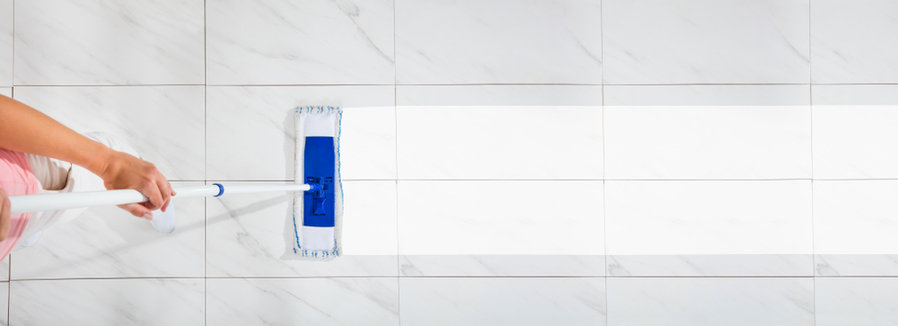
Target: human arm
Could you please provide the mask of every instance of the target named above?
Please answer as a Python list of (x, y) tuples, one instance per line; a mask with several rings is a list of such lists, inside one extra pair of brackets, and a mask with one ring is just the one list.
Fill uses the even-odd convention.
[(125, 205), (119, 206), (138, 217), (147, 217), (152, 209), (167, 209), (171, 197), (174, 193), (168, 181), (154, 165), (129, 154), (113, 150), (102, 144), (79, 134), (40, 112), (8, 97), (0, 96), (0, 148), (50, 157), (73, 163), (83, 167), (102, 178), (107, 189), (137, 189), (149, 199), (146, 203)]

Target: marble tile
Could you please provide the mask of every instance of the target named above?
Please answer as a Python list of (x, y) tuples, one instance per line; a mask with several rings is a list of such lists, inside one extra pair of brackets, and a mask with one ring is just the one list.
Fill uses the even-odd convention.
[(411, 277), (429, 276), (436, 277), (488, 277), (497, 276), (520, 277), (593, 277), (605, 275), (605, 257), (600, 254), (578, 254), (574, 255), (566, 254), (459, 254), (455, 255), (400, 255), (399, 266), (401, 275)]
[(206, 276), (215, 277), (284, 277), (307, 276), (397, 276), (396, 237), (396, 195), (395, 181), (343, 181), (344, 191), (343, 249), (342, 256), (327, 262), (280, 259), (287, 247), (284, 238), (285, 219), (292, 211), (292, 197), (284, 194), (257, 194), (211, 199), (207, 201), (206, 237), (207, 243)]
[(204, 325), (204, 281), (200, 279), (106, 279), (102, 280), (59, 280), (13, 281), (10, 290), (11, 294), (9, 310), (11, 325)]
[[(9, 307), (9, 282), (4, 282), (0, 284), (0, 307), (5, 306)], [(8, 325), (9, 314), (8, 313), (8, 309), (6, 310), (0, 309), (0, 325), (4, 326)]]
[(392, 84), (394, 79), (393, 0), (325, 2), (300, 2), (284, 0), (245, 1), (223, 0), (209, 0), (207, 5), (208, 79), (211, 84)]
[(14, 41), (13, 36), (13, 26), (14, 22), (13, 17), (13, 0), (0, 0), (0, 86), (11, 86), (13, 75), (13, 45)]
[(714, 325), (800, 325), (809, 326), (814, 325), (814, 303), (813, 280), (809, 278), (607, 278), (608, 307), (608, 326), (690, 325), (695, 326)]
[(398, 87), (397, 92), (398, 162), (401, 179), (602, 179), (602, 127), (601, 88), (588, 86), (419, 86), (415, 87)]
[(294, 87), (207, 87), (207, 126), (207, 170), (209, 179), (224, 180), (292, 180), (294, 163), (294, 108), (299, 105), (320, 104), (341, 105), (344, 109), (341, 140), (341, 172), (344, 180), (361, 179), (395, 179), (396, 175), (394, 90), (392, 86), (298, 86)]
[(103, 132), (119, 138), (134, 147), (141, 157), (155, 164), (169, 180), (202, 180), (204, 176), (204, 91), (202, 86), (161, 86), (111, 87), (16, 87), (15, 94), (16, 99), (39, 110), (78, 132)]
[(813, 81), (821, 83), (855, 83), (898, 82), (898, 62), (893, 58), (898, 57), (898, 41), (892, 32), (898, 28), (898, 22), (895, 18), (895, 13), (898, 9), (898, 3), (887, 0), (842, 1), (836, 0), (814, 0), (811, 8), (811, 44)]
[(895, 295), (898, 290), (898, 279), (892, 278), (817, 278), (815, 282), (816, 312), (816, 326), (838, 326), (842, 325), (867, 326), (898, 325), (898, 317), (895, 313), (898, 309), (898, 299)]
[(6, 257), (2, 257), (2, 261), (0, 261), (0, 281), (8, 281), (10, 278), (10, 257), (8, 254)]
[(812, 89), (807, 85), (669, 85), (647, 86), (614, 86), (610, 85), (605, 87), (605, 105), (610, 106), (653, 106), (680, 107), (699, 106), (718, 107), (722, 110), (732, 107), (753, 107), (806, 106), (810, 104), (809, 94)]
[(898, 129), (894, 128), (898, 121), (898, 85), (821, 85), (813, 87), (813, 129), (814, 177), (822, 179), (831, 178), (898, 178)]
[(206, 323), (210, 325), (386, 325), (399, 326), (399, 287), (398, 280), (394, 278), (347, 278), (331, 279), (314, 278), (310, 279), (208, 279)]
[[(602, 188), (602, 182), (552, 181), (533, 182), (523, 181), (482, 181), (464, 182), (460, 181), (438, 182), (399, 181), (399, 249), (402, 256), (402, 274), (416, 276), (434, 276), (441, 275), (464, 276), (482, 275), (489, 276), (518, 275), (603, 275), (600, 265), (604, 260)], [(548, 263), (558, 264), (550, 267)]]
[(746, 179), (811, 178), (811, 113), (808, 104), (808, 86), (792, 85), (770, 86), (610, 86), (605, 88), (605, 176), (610, 179)]
[(444, 0), (406, 1), (396, 2), (396, 31), (397, 79), (399, 83), (415, 84), (514, 83), (600, 83), (602, 62), (601, 34), (602, 30), (600, 1), (567, 0), (546, 2), (517, 2), (505, 0), (493, 0), (470, 2), (456, 2)]
[(607, 274), (616, 277), (733, 277), (771, 276), (790, 277), (799, 276), (813, 276), (813, 271), (814, 257), (809, 254), (661, 254), (619, 255), (611, 254), (606, 258), (607, 264)]
[(118, 1), (91, 0), (74, 2), (62, 0), (19, 1), (15, 8), (16, 16), (15, 83), (26, 85), (86, 85), (135, 84), (204, 84), (204, 4), (202, 0), (190, 0), (171, 2)]
[[(12, 272), (12, 279), (147, 277), (202, 277), (204, 273), (204, 198), (186, 198), (175, 200), (176, 230), (169, 234), (158, 233), (146, 220), (137, 218), (116, 207), (105, 207), (91, 208), (73, 221), (56, 225), (46, 230), (36, 244), (13, 252), (14, 262)], [(198, 185), (202, 183), (176, 183), (172, 186)]]
[(635, 84), (668, 83), (809, 83), (809, 0), (764, 1), (714, 0), (637, 0), (607, 0), (603, 2), (605, 82)]
[(401, 324), (406, 326), (471, 325), (605, 325), (605, 281), (601, 278), (400, 278)]
[(607, 181), (605, 187), (606, 241), (610, 276), (779, 276), (812, 275), (812, 248), (811, 181)]
[(898, 180), (880, 181), (814, 181), (814, 222), (815, 250), (818, 258), (816, 263), (817, 273), (824, 276), (857, 275), (887, 275), (898, 276), (898, 240), (894, 237), (898, 229), (898, 203), (894, 200), (898, 194)]

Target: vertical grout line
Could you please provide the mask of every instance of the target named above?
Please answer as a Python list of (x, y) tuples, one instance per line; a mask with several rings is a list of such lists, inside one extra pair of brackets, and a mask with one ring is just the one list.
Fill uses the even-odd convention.
[[(203, 184), (208, 184), (207, 160), (208, 136), (207, 119), (208, 121), (207, 112), (208, 97), (207, 90), (208, 79), (207, 62), (207, 1), (203, 0), (203, 48), (204, 78), (203, 82), (204, 98), (204, 110), (203, 114), (204, 130), (204, 146)], [(203, 277), (203, 299), (204, 305), (203, 314), (204, 326), (207, 325), (208, 308), (207, 306), (208, 288), (207, 257), (208, 253), (207, 230), (207, 198), (203, 197), (203, 202), (203, 254), (203, 268), (204, 272)]]
[(601, 114), (602, 142), (602, 208), (603, 230), (603, 272), (605, 307), (605, 321), (604, 325), (608, 325), (609, 316), (608, 285), (609, 268), (608, 267), (607, 230), (607, 220), (606, 183), (606, 148), (605, 95), (605, 86), (604, 73), (605, 69), (604, 54), (605, 50), (604, 41), (604, 35), (605, 31), (604, 22), (604, 0), (599, 0), (600, 18), (600, 46), (601, 50), (600, 57), (601, 66), (600, 73)]
[(397, 43), (396, 4), (397, 0), (393, 0), (393, 25), (394, 35), (393, 39), (394, 73), (393, 87), (394, 93), (394, 153), (395, 183), (394, 187), (395, 205), (396, 237), (396, 262), (397, 272), (396, 276), (397, 288), (397, 324), (401, 326), (401, 265), (399, 240), (400, 236), (399, 217), (399, 176), (398, 153), (399, 149), (398, 142), (398, 118), (397, 83), (398, 79), (397, 75), (398, 65)]
[(7, 296), (7, 312), (6, 325), (9, 325), (10, 321), (11, 309), (11, 299), (12, 285), (11, 272), (12, 258), (12, 254), (9, 254), (7, 258), (8, 260), (8, 266), (7, 289), (8, 287)]
[(809, 71), (808, 76), (808, 88), (809, 102), (808, 102), (810, 122), (810, 155), (811, 153), (810, 163), (811, 177), (810, 175), (811, 193), (811, 259), (812, 264), (811, 268), (812, 290), (812, 315), (813, 325), (817, 326), (817, 318), (816, 281), (817, 277), (816, 268), (816, 241), (814, 199), (815, 194), (814, 189), (814, 130), (813, 89), (813, 76), (812, 53), (812, 17), (811, 4), (812, 0), (808, 0), (808, 67)]
[(12, 53), (11, 61), (12, 65), (11, 70), (11, 78), (10, 82), (11, 90), (11, 97), (14, 96), (15, 84), (15, 61), (16, 27), (15, 1), (16, 0), (12, 0), (12, 45), (11, 49)]
[[(15, 98), (15, 54), (16, 32), (16, 25), (15, 0), (11, 0), (12, 8), (12, 58), (11, 77), (10, 84), (11, 88), (10, 93), (10, 98)], [(7, 294), (7, 310), (6, 325), (10, 325), (11, 313), (11, 305), (12, 281), (11, 276), (12, 256), (10, 253), (6, 259), (8, 259)]]

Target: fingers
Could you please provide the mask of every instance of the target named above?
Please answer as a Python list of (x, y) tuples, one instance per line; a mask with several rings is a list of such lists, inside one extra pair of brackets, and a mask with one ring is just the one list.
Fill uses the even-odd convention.
[(11, 206), (6, 194), (1, 188), (0, 191), (0, 242), (7, 238), (10, 227), (10, 212)]
[(155, 180), (145, 182), (138, 190), (149, 199), (144, 204), (145, 207), (151, 210), (155, 210), (161, 208), (165, 202), (161, 193), (160, 188)]
[(152, 220), (151, 210), (140, 204), (127, 204), (124, 205), (117, 206), (127, 211), (136, 217), (144, 218), (150, 220)]
[(171, 184), (163, 178), (162, 182), (160, 185), (160, 193), (162, 194), (164, 202), (161, 209), (164, 213), (166, 211), (170, 203), (173, 192)]

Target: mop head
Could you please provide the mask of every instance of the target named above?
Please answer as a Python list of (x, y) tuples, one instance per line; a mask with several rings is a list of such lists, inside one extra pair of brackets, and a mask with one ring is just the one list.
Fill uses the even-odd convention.
[(342, 113), (341, 107), (327, 106), (302, 106), (295, 109), (296, 148), (295, 155), (295, 182), (309, 184), (311, 189), (301, 193), (295, 193), (293, 215), (288, 217), (285, 232), (287, 243), (285, 258), (321, 260), (328, 260), (339, 256), (341, 248), (341, 230), (343, 207), (342, 202), (343, 198), (340, 174), (339, 142)]

